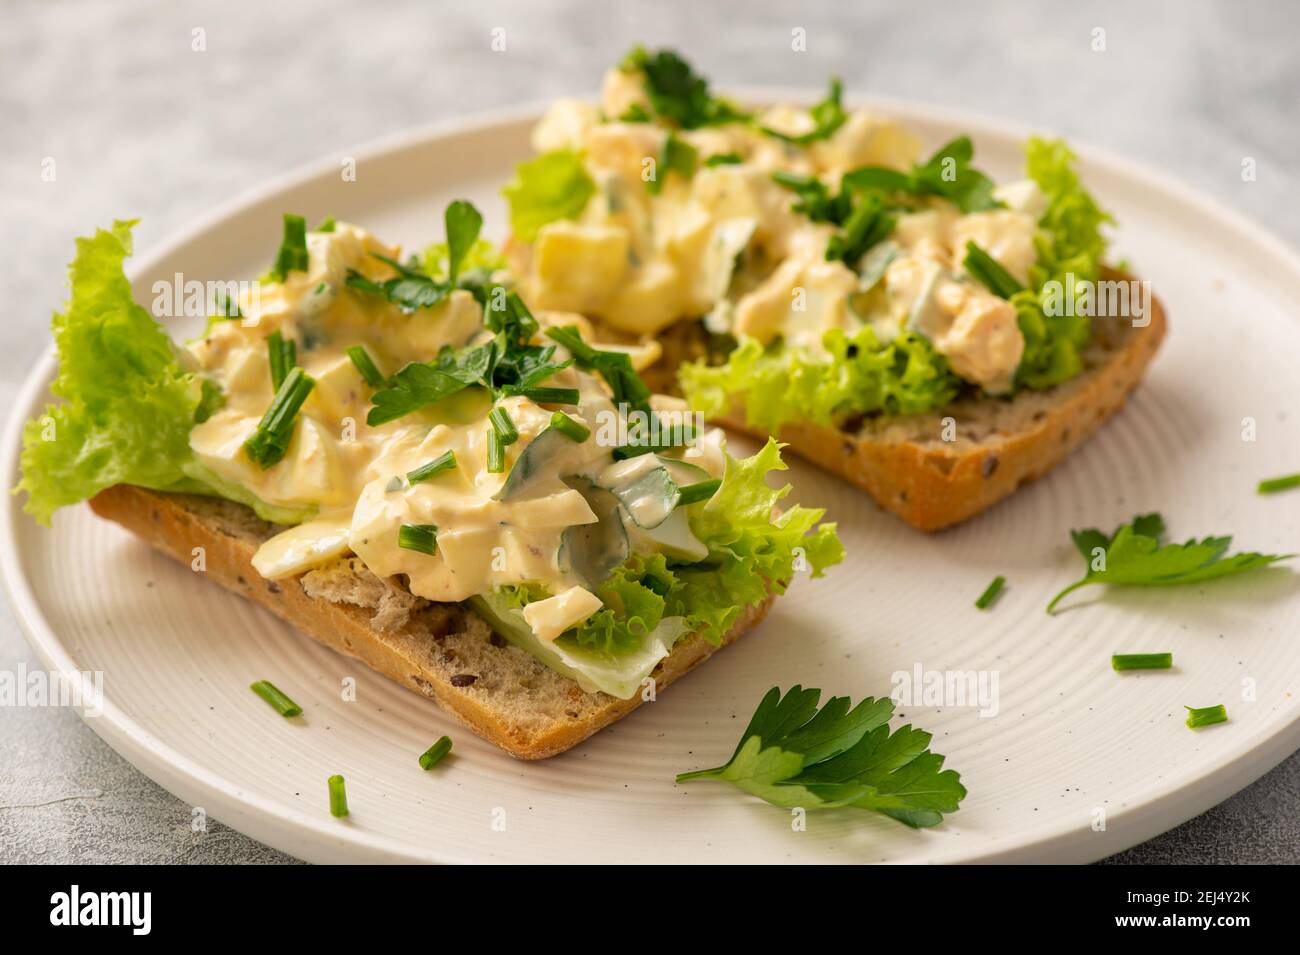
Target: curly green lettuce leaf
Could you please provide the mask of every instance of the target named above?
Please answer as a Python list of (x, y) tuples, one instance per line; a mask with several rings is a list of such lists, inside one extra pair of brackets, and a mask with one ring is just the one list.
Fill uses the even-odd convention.
[(571, 150), (558, 150), (542, 154), (517, 166), (514, 179), (501, 190), (510, 204), (511, 228), (521, 241), (532, 241), (542, 226), (556, 220), (578, 217), (595, 191), (595, 183), (585, 169), (579, 154)]
[(670, 598), (669, 612), (681, 612), (707, 641), (717, 643), (744, 610), (762, 601), (771, 593), (782, 594), (796, 572), (809, 572), (814, 577), (822, 576), (826, 568), (840, 562), (845, 554), (834, 523), (820, 523), (824, 510), (792, 505), (775, 514), (776, 506), (793, 490), (789, 484), (775, 489), (767, 483), (767, 474), (788, 469), (780, 456), (781, 444), (771, 438), (759, 452), (746, 459), (727, 458), (719, 488), (709, 500), (691, 515), (691, 529), (709, 549), (710, 557), (705, 566), (675, 568), (682, 585)]
[(682, 635), (695, 632), (716, 645), (746, 609), (783, 590), (796, 572), (808, 572), (817, 577), (844, 557), (834, 524), (818, 524), (824, 511), (792, 505), (776, 516), (773, 509), (791, 491), (789, 485), (775, 490), (765, 482), (768, 472), (786, 469), (774, 440), (752, 458), (738, 460), (728, 457), (721, 483), (715, 494), (692, 515), (691, 528), (709, 548), (709, 558), (696, 564), (671, 564), (663, 553), (634, 554), (612, 571), (598, 591), (604, 608), (552, 641), (538, 640), (520, 613), (528, 603), (550, 596), (544, 589), (530, 584), (510, 585), (471, 600), (502, 635), (586, 688), (629, 699)]
[(46, 525), (56, 509), (85, 500), (120, 482), (153, 489), (222, 497), (251, 507), (262, 519), (281, 524), (297, 524), (315, 514), (315, 508), (292, 508), (269, 505), (241, 486), (225, 480), (195, 460), (187, 439), (194, 423), (205, 421), (225, 399), (215, 383), (185, 370), (177, 347), (154, 318), (133, 300), (123, 264), (132, 251), (132, 221), (116, 221), (112, 228), (77, 240), (77, 253), (69, 269), (71, 296), (64, 312), (55, 314), (52, 325), (60, 366), (51, 390), (61, 400), (24, 427), (20, 482), (14, 493), (26, 491), (25, 511)]
[(1016, 386), (1036, 390), (1044, 390), (1069, 380), (1084, 371), (1083, 352), (1091, 338), (1090, 318), (1084, 315), (1052, 314), (1060, 310), (1045, 307), (1046, 293), (1025, 289), (1015, 294), (1010, 300), (1016, 311), (1017, 321), (1025, 343), (1024, 351), (1015, 376)]
[(1015, 381), (1020, 386), (1038, 390), (1049, 388), (1077, 376), (1083, 369), (1082, 353), (1091, 338), (1090, 318), (1078, 309), (1048, 308), (1048, 283), (1069, 294), (1098, 279), (1107, 245), (1101, 226), (1114, 221), (1083, 186), (1074, 165), (1076, 156), (1063, 141), (1030, 137), (1025, 146), (1027, 175), (1036, 182), (1048, 201), (1036, 235), (1037, 260), (1030, 270), (1030, 288), (1011, 297), (1026, 345)]
[(944, 814), (956, 811), (967, 792), (955, 770), (943, 770), (944, 757), (928, 751), (931, 734), (905, 725), (891, 733), (887, 725), (895, 706), (890, 698), (864, 698), (855, 708), (848, 697), (832, 697), (819, 709), (820, 690), (796, 685), (784, 694), (775, 686), (765, 694), (729, 762), (719, 767), (679, 774), (678, 783), (702, 778), (725, 781), (776, 806), (809, 810), (852, 807), (878, 812), (914, 828), (934, 826), (942, 822)]
[(1039, 223), (1040, 232), (1036, 239), (1037, 261), (1030, 271), (1031, 285), (1038, 290), (1051, 279), (1064, 283), (1066, 275), (1072, 273), (1078, 281), (1094, 281), (1099, 277), (1102, 260), (1107, 248), (1107, 240), (1102, 231), (1102, 225), (1113, 224), (1114, 220), (1084, 187), (1075, 168), (1076, 156), (1064, 141), (1032, 137), (1025, 143), (1026, 173), (1040, 188), (1047, 200), (1047, 208)]
[(122, 262), (132, 253), (131, 221), (116, 221), (112, 227), (76, 241), (76, 255), (70, 267), (71, 296), (65, 310), (53, 317), (52, 328), (59, 355), (59, 372), (50, 389), (62, 402), (48, 406), (43, 416), (28, 422), (23, 432), (22, 479), (16, 490), (28, 493), (25, 510), (46, 525), (56, 509), (86, 499), (115, 484), (126, 483), (162, 490), (186, 478), (182, 467), (192, 458), (187, 439), (202, 398), (201, 385), (181, 365), (175, 345), (150, 314), (133, 300)]
[(669, 570), (664, 554), (632, 555), (609, 575), (597, 593), (605, 607), (594, 614), (580, 626), (561, 637), (581, 648), (615, 654), (625, 653), (639, 647), (665, 616), (666, 598), (680, 587), (676, 574)]
[(766, 349), (754, 339), (743, 338), (721, 366), (699, 363), (682, 366), (678, 381), (692, 407), (710, 417), (729, 413), (738, 399), (743, 403), (747, 423), (771, 432), (791, 420), (804, 420), (828, 426), (844, 416), (856, 414), (918, 414), (941, 408), (957, 396), (962, 384), (926, 337), (907, 332), (884, 344), (870, 327), (864, 327), (851, 336), (836, 328), (829, 331), (823, 341), (826, 355), (777, 343)]

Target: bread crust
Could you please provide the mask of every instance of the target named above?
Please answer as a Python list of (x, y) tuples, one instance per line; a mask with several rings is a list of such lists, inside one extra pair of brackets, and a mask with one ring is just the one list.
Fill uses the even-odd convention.
[[(509, 708), (494, 704), (471, 684), (457, 686), (434, 643), (450, 636), (463, 647), (466, 640), (497, 646), (487, 625), (465, 605), (430, 605), (439, 612), (433, 630), (382, 632), (373, 626), (374, 615), (365, 607), (311, 595), (303, 584), (303, 574), (274, 581), (263, 579), (250, 563), (258, 542), (230, 531), (197, 504), (205, 500), (118, 484), (96, 495), (89, 503), (95, 514), (117, 523), (183, 564), (191, 564), (195, 547), (204, 547), (205, 575), (230, 590), (256, 602), (287, 623), (342, 654), (358, 659), (382, 674), (431, 699), (466, 726), (514, 756), (530, 760), (558, 755), (636, 709), (643, 702), (640, 693), (629, 700), (583, 691), (576, 683), (546, 669), (547, 679), (564, 681), (569, 708), (555, 718), (520, 718), (518, 709), (527, 709), (527, 697)], [(653, 673), (657, 693), (721, 649), (694, 634), (682, 639)], [(772, 596), (747, 610), (721, 641), (723, 647), (760, 622), (773, 600)], [(533, 668), (545, 669), (522, 650), (510, 646), (495, 666), (519, 670), (521, 654)], [(508, 676), (485, 671), (474, 678), (490, 680)]]
[[(791, 422), (781, 427), (778, 437), (798, 454), (866, 491), (883, 507), (922, 531), (937, 531), (977, 515), (1028, 482), (1046, 474), (1120, 410), (1148, 367), (1166, 334), (1168, 323), (1163, 305), (1152, 296), (1150, 322), (1144, 328), (1125, 328), (1114, 350), (1106, 350), (1083, 374), (1045, 393), (1050, 403), (1025, 425), (1012, 431), (999, 431), (978, 441), (945, 442), (941, 436), (944, 419), (950, 412), (960, 433), (963, 413), (969, 420), (1005, 401), (994, 398), (970, 399), (932, 415), (909, 420), (913, 427), (931, 436), (922, 441), (899, 436), (900, 426), (885, 419), (861, 425), (855, 432), (806, 422)], [(763, 439), (768, 434), (748, 425), (739, 407), (714, 423)]]

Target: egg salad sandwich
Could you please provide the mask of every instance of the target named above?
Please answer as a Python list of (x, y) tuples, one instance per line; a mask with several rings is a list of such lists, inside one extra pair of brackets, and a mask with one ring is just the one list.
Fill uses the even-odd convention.
[(52, 406), (25, 428), (21, 485), (27, 512), (46, 524), (57, 509), (81, 501), (206, 577), (260, 604), (307, 634), (432, 699), (469, 727), (517, 757), (542, 758), (564, 751), (630, 711), (758, 622), (796, 573), (816, 576), (843, 556), (833, 525), (819, 522), (823, 511), (777, 504), (789, 490), (768, 487), (767, 474), (784, 468), (775, 441), (740, 461), (676, 399), (653, 395), (636, 371), (654, 349), (593, 347), (586, 318), (553, 310), (532, 311), (510, 283), (472, 205), (456, 201), (446, 211), (447, 240), (410, 259), (356, 226), (328, 220), (310, 231), (301, 217), (286, 215), (280, 252), (268, 274), (211, 303), (206, 331), (184, 345), (176, 345), (150, 311), (135, 301), (122, 264), (131, 251), (131, 222), (121, 222), (77, 242), (69, 303), (52, 321), (59, 362)]
[(998, 184), (976, 167), (971, 139), (960, 136), (929, 153), (915, 136), (888, 116), (844, 106), (838, 80), (812, 108), (777, 105), (750, 112), (711, 93), (707, 82), (674, 52), (637, 49), (605, 76), (599, 104), (564, 99), (553, 105), (533, 131), (536, 156), (521, 165), (505, 192), (511, 206), (513, 266), (530, 303), (589, 316), (605, 341), (659, 341), (664, 357), (648, 374), (662, 390), (674, 386), (712, 420), (756, 434), (779, 434), (795, 451), (866, 490), (882, 505), (918, 528), (935, 530), (971, 517), (1054, 466), (1119, 410), (1144, 373), (1165, 334), (1165, 315), (1146, 284), (1104, 264), (1109, 216), (1083, 187), (1066, 144), (1032, 137), (1025, 145), (1025, 178)]

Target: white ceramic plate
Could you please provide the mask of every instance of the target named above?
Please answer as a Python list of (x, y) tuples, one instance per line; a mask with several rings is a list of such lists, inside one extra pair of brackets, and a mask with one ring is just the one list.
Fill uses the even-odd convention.
[[(1172, 334), (1131, 406), (1062, 467), (980, 518), (939, 536), (923, 536), (879, 511), (866, 496), (795, 460), (790, 473), (799, 500), (827, 505), (850, 555), (826, 580), (798, 580), (761, 627), (648, 706), (565, 755), (537, 764), (518, 763), (459, 727), (430, 703), (314, 643), (78, 507), (59, 514), (52, 531), (35, 526), (11, 499), (0, 518), (4, 574), (14, 610), (46, 667), (105, 672), (106, 707), (89, 725), (144, 773), (207, 814), (289, 853), (313, 861), (849, 862), (1084, 861), (1105, 856), (1170, 828), (1240, 789), (1300, 746), (1296, 692), (1300, 687), (1300, 594), (1289, 571), (1157, 592), (1080, 592), (1071, 611), (1048, 618), (1043, 605), (1080, 571), (1069, 528), (1113, 525), (1144, 510), (1163, 510), (1175, 537), (1232, 532), (1240, 547), (1276, 552), (1300, 551), (1298, 496), (1256, 497), (1257, 479), (1300, 469), (1295, 357), (1300, 351), (1300, 260), (1259, 228), (1147, 171), (1093, 149), (1080, 149), (1086, 181), (1122, 223), (1116, 251), (1153, 282), (1172, 316)], [(800, 682), (852, 697), (890, 694), (892, 672), (928, 669), (997, 673), (1001, 707), (993, 718), (968, 707), (903, 706), (906, 719), (935, 733), (933, 746), (961, 773), (971, 795), (940, 829), (917, 832), (851, 809), (810, 816), (806, 831), (793, 831), (789, 815), (719, 783), (674, 784), (675, 772), (724, 762), (763, 691)], [(133, 267), (142, 301), (155, 277), (220, 278), (257, 275), (274, 254), (282, 210), (350, 219), (413, 248), (437, 236), (445, 201), (469, 196), (485, 211), (491, 235), (504, 235), (504, 208), (496, 190), (527, 150), (532, 110), (425, 131), (359, 151), (358, 181), (344, 184), (332, 159), (218, 213)], [(980, 164), (1000, 178), (1018, 173), (1023, 130), (894, 102), (888, 105), (935, 145), (962, 130), (975, 136)], [(5, 439), (3, 475), (15, 483), (19, 424), (44, 403), (53, 363), (45, 359), (23, 389)], [(1119, 675), (1108, 669), (1112, 652), (1174, 651), (1175, 671)], [(282, 721), (246, 688), (255, 679), (271, 679), (306, 708), (301, 721)], [(1226, 703), (1232, 722), (1194, 733), (1183, 726), (1184, 707)], [(456, 738), (455, 758), (433, 773), (421, 772), (415, 758), (444, 731)], [(325, 779), (346, 775), (352, 816), (341, 822), (328, 815)], [(1010, 584), (993, 611), (978, 613), (972, 602), (996, 573)], [(344, 677), (357, 679), (357, 701), (340, 699)], [(1243, 418), (1255, 418), (1258, 441), (1242, 441)]]

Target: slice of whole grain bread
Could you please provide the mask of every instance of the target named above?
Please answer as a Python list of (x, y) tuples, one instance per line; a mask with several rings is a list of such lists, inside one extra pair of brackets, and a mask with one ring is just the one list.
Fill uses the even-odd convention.
[[(1027, 483), (1047, 473), (1119, 411), (1144, 374), (1168, 329), (1163, 305), (1152, 296), (1149, 322), (1141, 328), (1116, 319), (1096, 319), (1094, 339), (1084, 354), (1085, 369), (1079, 376), (1045, 391), (1022, 391), (1009, 399), (980, 396), (964, 397), (936, 412), (922, 415), (858, 417), (835, 427), (803, 422), (787, 422), (776, 435), (800, 455), (868, 492), (882, 506), (918, 529), (932, 532), (973, 517)], [(655, 391), (675, 392), (676, 371), (683, 362), (703, 358), (705, 340), (697, 323), (680, 323), (660, 336), (665, 358), (644, 377)], [(748, 424), (739, 401), (735, 410), (713, 422), (763, 439), (768, 433)], [(1110, 271), (1105, 278), (1127, 278)]]
[[(376, 577), (358, 558), (346, 556), (303, 574), (274, 581), (262, 579), (250, 562), (259, 544), (282, 528), (262, 521), (243, 505), (213, 498), (157, 492), (120, 484), (101, 492), (89, 502), (95, 514), (120, 524), (162, 552), (189, 566), (194, 547), (204, 547), (207, 577), (262, 606), (313, 638), (430, 698), (469, 728), (518, 758), (538, 759), (560, 754), (633, 710), (643, 701), (639, 694), (628, 701), (587, 691), (496, 634), (468, 605), (429, 602), (410, 593), (400, 579)], [(652, 673), (657, 693), (719, 649), (695, 634), (682, 639)], [(772, 597), (748, 610), (721, 641), (724, 646), (760, 621), (770, 605)]]

